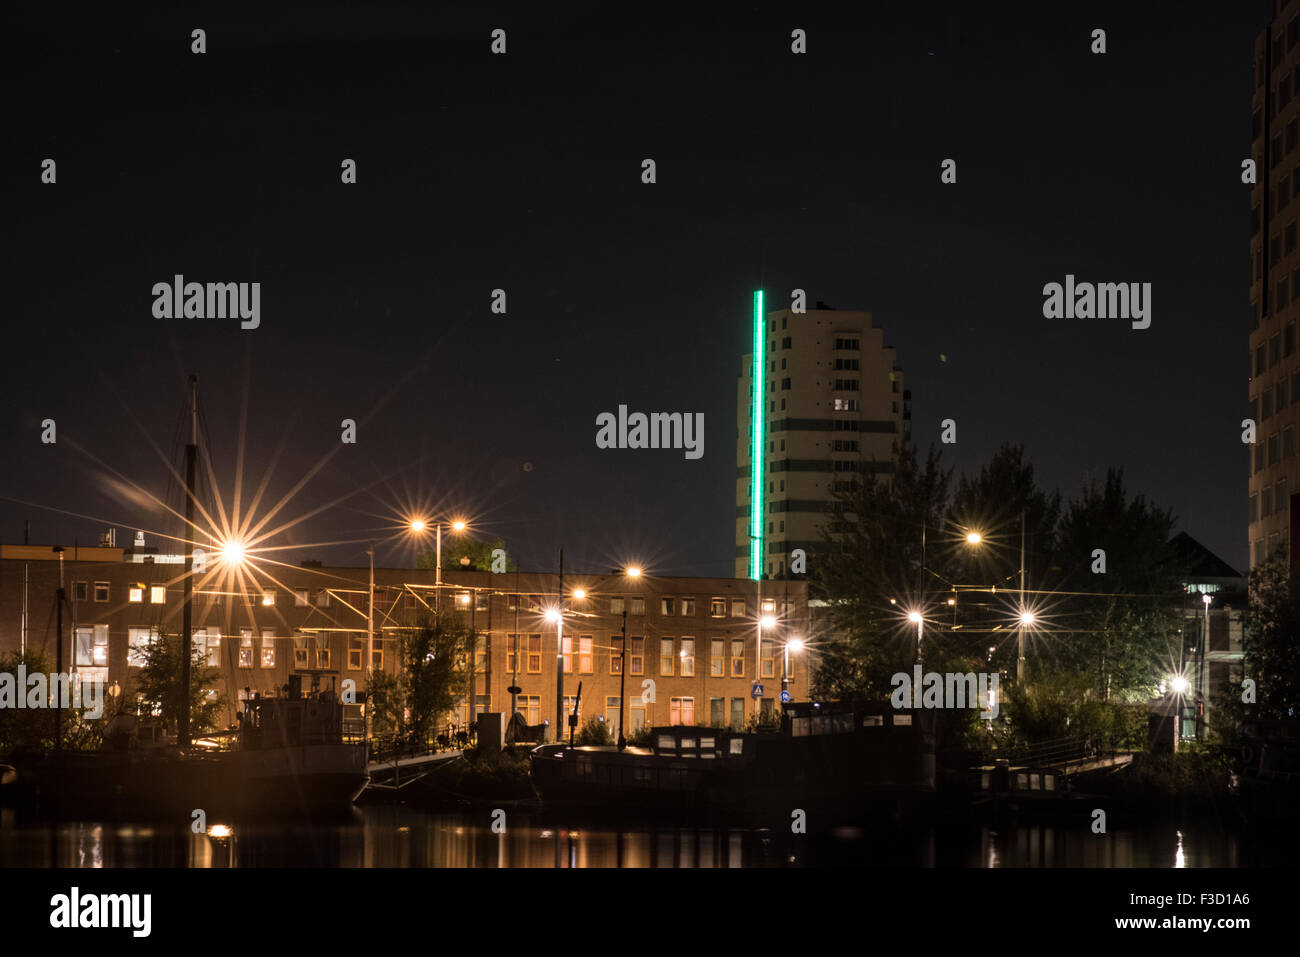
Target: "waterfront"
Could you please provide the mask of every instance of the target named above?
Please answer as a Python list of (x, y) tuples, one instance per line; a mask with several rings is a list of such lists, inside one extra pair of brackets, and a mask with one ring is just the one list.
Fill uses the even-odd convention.
[(1295, 860), (1295, 843), (1210, 822), (1188, 826), (1160, 823), (1095, 836), (1085, 824), (1021, 824), (997, 828), (973, 823), (893, 829), (839, 828), (799, 835), (780, 830), (651, 826), (619, 827), (553, 823), (522, 812), (507, 814), (504, 833), (493, 833), (490, 813), (460, 814), (431, 813), (400, 806), (357, 807), (347, 820), (323, 824), (209, 822), (208, 833), (194, 834), (185, 823), (42, 822), (0, 809), (0, 867), (116, 868), (121, 867), (437, 867), (441, 868), (670, 867), (694, 868), (839, 866), (908, 868), (1109, 867), (1174, 868), (1284, 866)]

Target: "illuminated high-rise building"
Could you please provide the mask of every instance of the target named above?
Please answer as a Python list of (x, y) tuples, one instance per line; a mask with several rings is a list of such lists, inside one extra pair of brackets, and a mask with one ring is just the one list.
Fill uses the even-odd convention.
[[(753, 304), (753, 352), (743, 357), (738, 385), (735, 573), (738, 578), (781, 578), (791, 574), (791, 552), (802, 548), (811, 564), (824, 547), (820, 529), (828, 524), (827, 510), (836, 491), (848, 489), (855, 481), (891, 470), (895, 446), (910, 439), (910, 399), (894, 349), (884, 344), (884, 331), (874, 326), (870, 312), (836, 310), (820, 302), (801, 314), (788, 308), (767, 312), (759, 291)], [(756, 469), (750, 452), (757, 438), (765, 447)], [(763, 364), (755, 369), (756, 355)]]
[(1293, 494), (1300, 489), (1300, 461), (1296, 446), (1296, 422), (1300, 396), (1300, 356), (1297, 352), (1296, 321), (1300, 314), (1300, 241), (1297, 236), (1300, 186), (1300, 4), (1294, 0), (1274, 0), (1272, 21), (1254, 42), (1251, 144), (1250, 156), (1255, 166), (1255, 184), (1250, 190), (1251, 317), (1249, 398), (1252, 418), (1256, 424), (1256, 442), (1249, 450), (1249, 507), (1248, 540), (1252, 567), (1280, 549), (1286, 552), (1295, 536)]

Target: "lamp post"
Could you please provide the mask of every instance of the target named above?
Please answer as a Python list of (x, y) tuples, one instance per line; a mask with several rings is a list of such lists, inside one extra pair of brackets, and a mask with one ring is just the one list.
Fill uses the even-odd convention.
[(908, 621), (916, 624), (917, 628), (917, 662), (919, 666), (922, 662), (923, 615), (918, 610), (914, 610), (908, 613)]
[(367, 612), (366, 669), (366, 700), (364, 714), (363, 739), (368, 750), (369, 749), (372, 718), (371, 714), (374, 704), (372, 688), (373, 654), (373, 606), (375, 589), (374, 570), (374, 551), (373, 544), (367, 550), (369, 561), (369, 578)]
[(620, 648), (620, 698), (619, 729), (618, 733), (617, 746), (620, 752), (626, 748), (625, 727), (626, 699), (626, 666), (627, 644), (627, 610), (624, 606), (622, 618), (622, 640)]

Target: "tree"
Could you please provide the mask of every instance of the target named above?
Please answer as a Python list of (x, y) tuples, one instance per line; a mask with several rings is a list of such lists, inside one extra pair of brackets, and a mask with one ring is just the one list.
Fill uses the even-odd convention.
[(1256, 703), (1248, 704), (1241, 701), (1241, 686), (1234, 684), (1223, 690), (1216, 701), (1220, 713), (1234, 720), (1220, 723), (1239, 726), (1245, 718), (1292, 719), (1300, 708), (1300, 643), (1296, 639), (1300, 632), (1300, 577), (1288, 565), (1285, 555), (1280, 553), (1251, 570), (1249, 577), (1249, 602), (1243, 628), (1243, 676), (1255, 680)]
[(444, 610), (439, 614), (426, 614), (414, 629), (403, 633), (398, 644), (398, 670), (396, 675), (376, 671), (372, 676), (376, 734), (425, 741), (440, 718), (455, 707), (468, 690), (468, 677), (464, 659), (471, 645), (472, 630), (454, 611)]
[(1046, 609), (1046, 620), (1057, 638), (1044, 651), (1052, 655), (1060, 668), (1089, 675), (1095, 691), (1102, 700), (1148, 701), (1181, 657), (1182, 627), (1181, 612), (1174, 599), (1180, 592), (1176, 559), (1169, 545), (1174, 524), (1173, 514), (1150, 503), (1140, 494), (1130, 499), (1124, 485), (1122, 469), (1109, 469), (1104, 485), (1089, 481), (1069, 506), (1060, 527), (1059, 561), (1065, 573), (1064, 591), (1080, 594), (1066, 595), (1053, 607)]
[[(464, 570), (493, 571), (494, 559), (493, 552), (498, 549), (506, 553), (506, 571), (511, 572), (517, 571), (517, 564), (510, 556), (504, 540), (500, 538), (489, 541), (476, 541), (463, 536), (444, 539), (442, 551), (442, 570)], [(437, 554), (435, 549), (418, 556), (417, 567), (423, 569), (435, 569), (437, 562)]]
[[(164, 727), (168, 733), (177, 731), (178, 719), (186, 703), (182, 685), (182, 644), (180, 635), (167, 635), (153, 641), (142, 652), (144, 663), (136, 677), (136, 690), (142, 706), (147, 713), (159, 712)], [(191, 733), (198, 734), (215, 729), (217, 716), (226, 708), (226, 697), (222, 692), (209, 696), (208, 690), (216, 686), (222, 676), (218, 668), (206, 666), (202, 649), (192, 648), (190, 683), (188, 699)]]
[(905, 609), (927, 587), (922, 572), (922, 527), (936, 524), (946, 512), (951, 471), (940, 468), (939, 455), (932, 446), (922, 467), (913, 448), (907, 447), (897, 453), (888, 477), (873, 476), (846, 492), (836, 493), (823, 532), (825, 555), (813, 570), (813, 589), (830, 605), (829, 622), (835, 638), (820, 651), (811, 687), (813, 696), (842, 698), (857, 693), (876, 698), (888, 697), (893, 673), (910, 669), (915, 660), (915, 629), (906, 622)]

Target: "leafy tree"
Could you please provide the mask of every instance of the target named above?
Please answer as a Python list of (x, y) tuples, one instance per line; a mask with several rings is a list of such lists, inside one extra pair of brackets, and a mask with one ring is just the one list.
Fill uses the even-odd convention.
[(396, 675), (380, 672), (372, 673), (375, 730), (376, 735), (425, 740), (442, 716), (453, 709), (467, 692), (468, 680), (465, 658), (471, 643), (472, 631), (453, 611), (444, 609), (440, 615), (427, 614), (414, 630), (403, 633), (398, 643), (398, 670)]
[(842, 698), (858, 692), (873, 698), (886, 698), (892, 689), (890, 677), (899, 670), (910, 670), (915, 660), (915, 629), (906, 622), (905, 609), (918, 598), (925, 583), (922, 574), (922, 527), (936, 524), (947, 508), (950, 471), (940, 468), (938, 453), (931, 447), (923, 466), (909, 446), (896, 454), (891, 475), (871, 477), (850, 491), (838, 493), (832, 503), (823, 533), (826, 554), (814, 568), (813, 592), (828, 601), (831, 632), (839, 637), (820, 650), (811, 689), (814, 696)]
[[(476, 541), (464, 536), (444, 537), (442, 552), (442, 570), (466, 570), (493, 571), (493, 550), (500, 549), (506, 552), (506, 571), (513, 572), (517, 570), (517, 564), (511, 556), (503, 539), (499, 538), (488, 541)], [(435, 569), (437, 562), (437, 554), (435, 549), (418, 556), (417, 567), (423, 569)]]
[[(142, 653), (144, 663), (136, 677), (136, 690), (143, 708), (147, 713), (158, 712), (167, 733), (176, 733), (180, 714), (187, 705), (182, 687), (182, 644), (180, 635), (165, 635), (146, 646)], [(223, 692), (209, 698), (206, 690), (216, 686), (221, 676), (219, 669), (206, 666), (202, 650), (192, 647), (189, 698), (188, 702), (191, 735), (215, 729), (217, 716), (226, 708), (226, 697)]]
[[(1160, 682), (1179, 661), (1182, 638), (1182, 612), (1172, 599), (1180, 592), (1177, 566), (1169, 544), (1175, 521), (1171, 512), (1152, 505), (1141, 494), (1130, 498), (1124, 486), (1122, 469), (1109, 469), (1104, 485), (1089, 481), (1070, 505), (1060, 524), (1060, 561), (1065, 573), (1065, 592), (1072, 592), (1044, 610), (1044, 621), (1054, 638), (1043, 650), (1064, 670), (1088, 675), (1101, 700), (1146, 701), (1154, 694)], [(1097, 548), (1104, 551), (1105, 573), (1093, 572)]]
[(1285, 555), (1280, 553), (1251, 569), (1249, 577), (1249, 602), (1243, 624), (1243, 676), (1255, 680), (1257, 702), (1248, 705), (1241, 701), (1241, 686), (1234, 683), (1216, 695), (1217, 723), (1224, 732), (1237, 728), (1246, 718), (1292, 719), (1300, 708), (1300, 643), (1296, 639), (1300, 632), (1300, 577), (1289, 568)]

